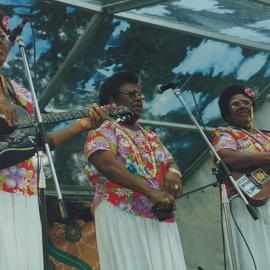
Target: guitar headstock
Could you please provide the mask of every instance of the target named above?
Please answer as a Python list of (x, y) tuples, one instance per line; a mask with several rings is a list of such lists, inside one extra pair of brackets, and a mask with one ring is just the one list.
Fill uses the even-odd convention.
[(134, 121), (135, 120), (135, 116), (134, 114), (128, 107), (121, 105), (120, 106), (106, 105), (105, 107), (108, 112), (108, 113), (116, 122), (121, 123), (126, 123), (126, 124)]

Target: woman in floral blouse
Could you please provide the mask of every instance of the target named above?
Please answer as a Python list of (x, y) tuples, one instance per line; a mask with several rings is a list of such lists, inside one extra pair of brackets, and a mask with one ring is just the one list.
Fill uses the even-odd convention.
[[(234, 85), (225, 89), (221, 95), (219, 101), (219, 105), (222, 116), (229, 126), (217, 128), (214, 133), (213, 145), (221, 157), (233, 172), (246, 173), (251, 170), (266, 166), (270, 166), (270, 133), (261, 131), (253, 127), (254, 107), (254, 94), (251, 89), (240, 85)], [(256, 222), (247, 211), (245, 205), (239, 197), (232, 197), (231, 202), (233, 215), (254, 257), (257, 268), (261, 270), (268, 270), (270, 265), (270, 201), (262, 206), (256, 208), (259, 218)], [(240, 234), (232, 224), (234, 243), (236, 249), (237, 269), (247, 270), (251, 270), (255, 269), (250, 253)], [(233, 188), (229, 183), (225, 183), (227, 187), (228, 195), (230, 197), (235, 194)]]
[(126, 123), (119, 124), (112, 119), (105, 121), (99, 129), (90, 132), (85, 145), (86, 165), (86, 172), (92, 184), (96, 187), (96, 191), (93, 203), (95, 210), (95, 215), (97, 238), (101, 270), (136, 270), (140, 269), (155, 270), (182, 270), (186, 269), (179, 235), (173, 211), (160, 223), (152, 208), (158, 202), (166, 212), (174, 208), (175, 202), (174, 198), (181, 190), (181, 174), (171, 155), (154, 132), (142, 128), (137, 121), (140, 117), (143, 109), (143, 96), (141, 92), (141, 87), (136, 76), (129, 72), (119, 72), (106, 80), (100, 89), (100, 106), (113, 103), (126, 106), (134, 112), (134, 119)]
[[(43, 252), (41, 227), (37, 194), (37, 179), (35, 167), (32, 158), (15, 165), (0, 170), (0, 214), (1, 218), (0, 223), (0, 270), (43, 270)], [(23, 108), (30, 114), (34, 114), (31, 93), (26, 89), (12, 80), (0, 75), (0, 114), (4, 115), (9, 125), (12, 126), (18, 122), (19, 118), (13, 105), (15, 103)], [(48, 140), (52, 147), (56, 147), (81, 132), (98, 126), (99, 120), (104, 120), (106, 116), (105, 112), (100, 108), (93, 106), (90, 113), (90, 117), (82, 119), (69, 127), (59, 131), (48, 134)], [(11, 44), (8, 38), (8, 17), (2, 15), (0, 10), (0, 67), (4, 64)], [(0, 136), (0, 140), (9, 138)]]

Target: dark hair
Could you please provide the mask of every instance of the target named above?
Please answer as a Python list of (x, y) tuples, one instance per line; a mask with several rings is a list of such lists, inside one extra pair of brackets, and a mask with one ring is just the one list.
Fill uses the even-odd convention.
[(225, 88), (221, 94), (218, 102), (221, 114), (223, 118), (227, 123), (228, 121), (229, 103), (229, 99), (233, 96), (238, 94), (242, 94), (244, 95), (252, 101), (253, 108), (255, 104), (254, 102), (254, 99), (252, 90), (245, 86), (241, 85), (232, 85), (232, 86)]
[(0, 8), (0, 19), (1, 23), (4, 16), (4, 14), (2, 10)]
[(117, 73), (106, 79), (100, 88), (99, 99), (99, 105), (105, 105), (109, 104), (109, 99), (111, 98), (115, 98), (119, 93), (120, 87), (124, 84), (130, 83), (131, 84), (137, 84), (138, 82), (138, 77), (132, 73), (127, 71), (122, 71)]

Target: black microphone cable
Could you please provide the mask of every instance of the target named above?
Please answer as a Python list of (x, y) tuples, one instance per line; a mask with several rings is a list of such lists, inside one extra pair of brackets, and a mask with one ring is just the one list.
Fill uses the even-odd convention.
[[(221, 225), (222, 241), (223, 254), (224, 268), (225, 270), (227, 269), (226, 256), (225, 236), (223, 225), (223, 214), (222, 203), (220, 203), (220, 216), (221, 220), (220, 223)], [(202, 115), (197, 102), (195, 95), (193, 90), (191, 90), (192, 95), (194, 103), (196, 108), (200, 123), (203, 128), (204, 132), (207, 137), (208, 138), (206, 127), (203, 120)], [(222, 202), (221, 193), (220, 191), (220, 202)]]
[[(221, 220), (220, 225), (221, 223), (222, 239), (223, 255), (224, 265), (224, 269), (227, 270), (226, 257), (225, 237), (223, 225), (223, 213), (222, 204), (220, 204)], [(199, 117), (199, 121), (200, 123), (203, 128), (204, 132), (208, 138), (207, 134), (206, 127), (203, 120), (202, 115), (197, 102), (195, 95), (193, 90), (191, 90), (192, 95), (197, 112)], [(182, 197), (183, 195), (187, 195), (194, 192), (204, 189), (208, 187), (213, 186), (213, 182), (212, 184), (205, 186), (194, 191), (186, 194), (183, 194), (176, 199), (178, 199)], [(193, 73), (184, 83), (182, 87), (186, 85), (191, 79), (193, 77)], [(204, 269), (199, 266), (198, 265), (198, 269)], [(221, 196), (220, 198), (220, 203), (221, 201)], [(177, 79), (176, 77), (175, 79)]]
[(195, 95), (193, 90), (191, 90), (192, 95), (193, 99), (197, 112), (199, 118), (199, 122), (200, 122), (202, 127), (203, 127), (204, 132), (207, 137), (208, 138), (206, 127), (203, 120), (202, 115), (197, 102)]
[[(257, 270), (256, 262), (255, 261), (254, 257), (246, 240), (234, 217), (233, 214), (231, 206), (231, 200), (230, 203), (230, 210), (235, 226), (236, 224), (237, 229), (239, 232), (247, 247), (252, 259), (254, 266), (255, 270)], [(191, 90), (194, 102), (198, 115), (200, 122), (207, 137), (208, 137), (207, 134), (206, 127), (203, 120), (202, 115), (197, 102), (195, 95), (193, 90)], [(223, 245), (224, 255), (224, 262), (225, 270), (226, 270), (227, 265), (226, 264), (226, 260), (225, 249), (226, 251), (225, 242), (225, 237), (223, 225), (223, 217), (222, 204), (220, 204), (221, 218), (221, 225)]]
[[(230, 210), (235, 226), (236, 224), (237, 229), (239, 232), (247, 247), (253, 261), (253, 262), (255, 269), (256, 270), (257, 270), (257, 268), (254, 257), (246, 240), (235, 219), (232, 212), (231, 205), (231, 200), (230, 203)], [(199, 117), (201, 124), (207, 137), (208, 137), (207, 134), (205, 125), (203, 121), (202, 116), (197, 103), (196, 98), (194, 94), (194, 91), (191, 90), (193, 98)], [(225, 270), (226, 270), (226, 262), (225, 249), (226, 251), (225, 242), (225, 237), (224, 230), (223, 226), (221, 226), (222, 234), (223, 245), (224, 255), (224, 262)], [(223, 217), (222, 204), (220, 205), (221, 211), (221, 224), (223, 224)]]
[(243, 234), (243, 233), (240, 228), (235, 219), (234, 214), (233, 216), (232, 206), (232, 202), (230, 199), (229, 203), (230, 207), (230, 212), (235, 225), (243, 240), (248, 250), (253, 262), (254, 268), (256, 270), (257, 270), (257, 268), (256, 264), (255, 259), (249, 246)]
[(37, 73), (36, 56), (36, 42), (35, 33), (32, 21), (28, 19), (28, 21), (30, 24), (30, 26), (32, 34), (33, 51), (33, 63), (34, 77), (34, 81), (33, 83), (36, 90), (37, 88), (36, 89), (37, 84), (36, 86), (37, 80)]

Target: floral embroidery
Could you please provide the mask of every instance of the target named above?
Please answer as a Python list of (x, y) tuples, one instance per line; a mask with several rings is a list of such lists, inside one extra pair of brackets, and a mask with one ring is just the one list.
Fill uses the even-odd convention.
[[(34, 166), (31, 159), (29, 159), (13, 166), (0, 170), (0, 190), (7, 192), (28, 195), (33, 195), (37, 193), (36, 185), (36, 178)], [(16, 95), (22, 104), (24, 104), (28, 112), (31, 114), (33, 113), (33, 108), (31, 99), (31, 95), (29, 91), (18, 84), (12, 81), (11, 82), (16, 92)]]
[[(142, 131), (138, 131), (134, 137), (133, 137), (137, 144), (141, 144), (140, 151), (141, 159), (144, 164), (143, 168), (140, 166), (133, 149), (127, 142), (126, 138), (111, 121), (105, 121), (100, 128), (94, 131), (90, 131), (85, 146), (85, 152), (86, 158), (85, 167), (85, 171), (90, 181), (96, 188), (96, 192), (94, 197), (93, 204), (95, 206), (104, 199), (108, 200), (109, 202), (125, 211), (129, 212), (133, 214), (149, 218), (155, 218), (151, 210), (151, 204), (147, 198), (141, 194), (120, 186), (110, 181), (100, 174), (89, 160), (88, 157), (96, 151), (101, 149), (110, 151), (115, 154), (117, 160), (127, 168), (139, 181), (143, 181), (148, 185), (156, 189), (160, 189), (162, 184), (163, 179), (167, 170), (167, 161), (173, 157), (163, 145), (156, 134), (151, 131), (147, 131), (150, 135), (148, 138), (155, 155), (157, 166), (157, 174), (154, 179), (148, 171), (153, 171), (153, 166), (151, 163), (151, 157), (145, 137), (143, 135)], [(174, 218), (167, 221), (170, 222), (174, 222)], [(130, 132), (130, 136), (134, 135), (134, 132)]]

